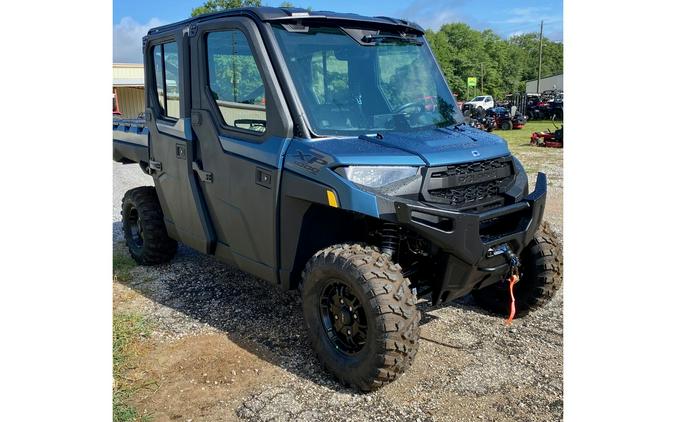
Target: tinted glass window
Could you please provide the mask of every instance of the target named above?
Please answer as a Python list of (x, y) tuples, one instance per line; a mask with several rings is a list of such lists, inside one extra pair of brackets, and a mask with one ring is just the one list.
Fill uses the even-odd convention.
[(236, 29), (212, 33), (207, 36), (207, 47), (209, 86), (211, 94), (226, 125), (256, 132), (265, 132), (266, 125), (265, 87), (251, 48), (244, 34)]
[(369, 29), (345, 28), (330, 26), (310, 25), (303, 31), (291, 30), (280, 24), (273, 24), (274, 32), (282, 50), (282, 56), (285, 61), (314, 133), (320, 135), (355, 135), (385, 131), (429, 129), (433, 127), (443, 127), (464, 121), (428, 47), (420, 35), (395, 33), (381, 30), (376, 33)]
[(177, 44), (174, 42), (158, 45), (153, 47), (153, 58), (155, 75), (157, 99), (163, 116), (174, 118), (179, 118), (180, 110), (179, 83), (178, 57)]
[(335, 57), (335, 52), (331, 50), (327, 51), (326, 50), (313, 53), (311, 65), (312, 69), (312, 91), (318, 104), (336, 104), (345, 103), (349, 99), (348, 80), (348, 62), (345, 60), (340, 60)]
[(165, 116), (165, 104), (163, 66), (162, 45), (158, 45), (153, 47), (153, 55), (154, 69), (156, 85), (156, 93), (157, 99), (161, 109), (161, 114)]
[(179, 117), (180, 104), (179, 93), (178, 53), (176, 43), (168, 43), (164, 45), (164, 65), (165, 69), (167, 102), (166, 115), (170, 117), (177, 118)]
[(394, 110), (405, 105), (421, 101), (424, 106), (431, 105), (436, 99), (436, 89), (434, 75), (425, 67), (430, 64), (422, 57), (423, 51), (419, 46), (413, 45), (404, 46), (398, 45), (383, 45), (377, 48), (379, 71), (379, 85), (386, 99)]

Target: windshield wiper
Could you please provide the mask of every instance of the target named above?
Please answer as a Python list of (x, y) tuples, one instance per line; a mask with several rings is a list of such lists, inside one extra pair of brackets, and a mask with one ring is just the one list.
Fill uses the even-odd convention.
[(377, 132), (378, 133), (370, 134), (363, 134), (358, 137), (359, 139), (366, 140), (372, 140), (374, 139), (381, 140), (383, 139), (383, 135), (381, 133)]
[(371, 43), (384, 42), (397, 42), (407, 44), (422, 45), (422, 42), (416, 37), (408, 37), (393, 35), (365, 35), (362, 39), (363, 42)]

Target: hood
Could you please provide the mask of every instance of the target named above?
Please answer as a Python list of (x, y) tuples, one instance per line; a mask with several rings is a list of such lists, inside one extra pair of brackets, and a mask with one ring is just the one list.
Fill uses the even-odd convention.
[(291, 158), (286, 160), (286, 165), (290, 165), (298, 159), (307, 160), (329, 166), (352, 165), (371, 165), (438, 166), (456, 164), (495, 158), (510, 154), (507, 144), (502, 138), (467, 125), (463, 125), (455, 129), (432, 129), (421, 131), (399, 132), (385, 132), (381, 139), (374, 137), (353, 137), (327, 138), (311, 140), (293, 140), (286, 154)]
[(385, 132), (382, 139), (378, 139), (360, 140), (381, 145), (387, 148), (393, 148), (419, 156), (428, 166), (447, 165), (494, 158), (510, 154), (506, 141), (497, 136), (465, 125), (455, 128), (439, 128), (421, 131), (401, 132)]

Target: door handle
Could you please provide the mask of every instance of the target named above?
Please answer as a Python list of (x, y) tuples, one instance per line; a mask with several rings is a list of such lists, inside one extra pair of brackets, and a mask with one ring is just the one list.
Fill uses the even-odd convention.
[(176, 157), (179, 159), (186, 159), (186, 147), (180, 144), (176, 144)]
[(268, 171), (264, 170), (260, 168), (256, 168), (255, 177), (255, 183), (266, 188), (271, 188), (272, 182), (272, 174)]

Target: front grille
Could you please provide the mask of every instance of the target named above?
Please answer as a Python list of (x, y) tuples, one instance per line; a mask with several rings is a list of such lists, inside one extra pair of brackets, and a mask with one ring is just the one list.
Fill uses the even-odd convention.
[(432, 178), (437, 177), (461, 175), (484, 172), (492, 169), (496, 169), (508, 167), (510, 164), (510, 160), (505, 160), (501, 158), (496, 159), (486, 160), (469, 163), (466, 163), (448, 166), (444, 170), (432, 172), (431, 176)]
[(496, 206), (504, 205), (503, 194), (514, 181), (514, 171), (511, 157), (500, 157), (500, 158), (440, 167), (430, 168), (427, 172), (422, 193), (425, 201), (445, 204), (455, 209), (462, 210), (473, 209), (479, 211)]
[(499, 186), (497, 182), (492, 181), (490, 182), (477, 184), (463, 187), (432, 190), (429, 191), (429, 194), (437, 198), (442, 198), (448, 201), (449, 205), (459, 206), (467, 203), (485, 200), (491, 198), (499, 193)]

